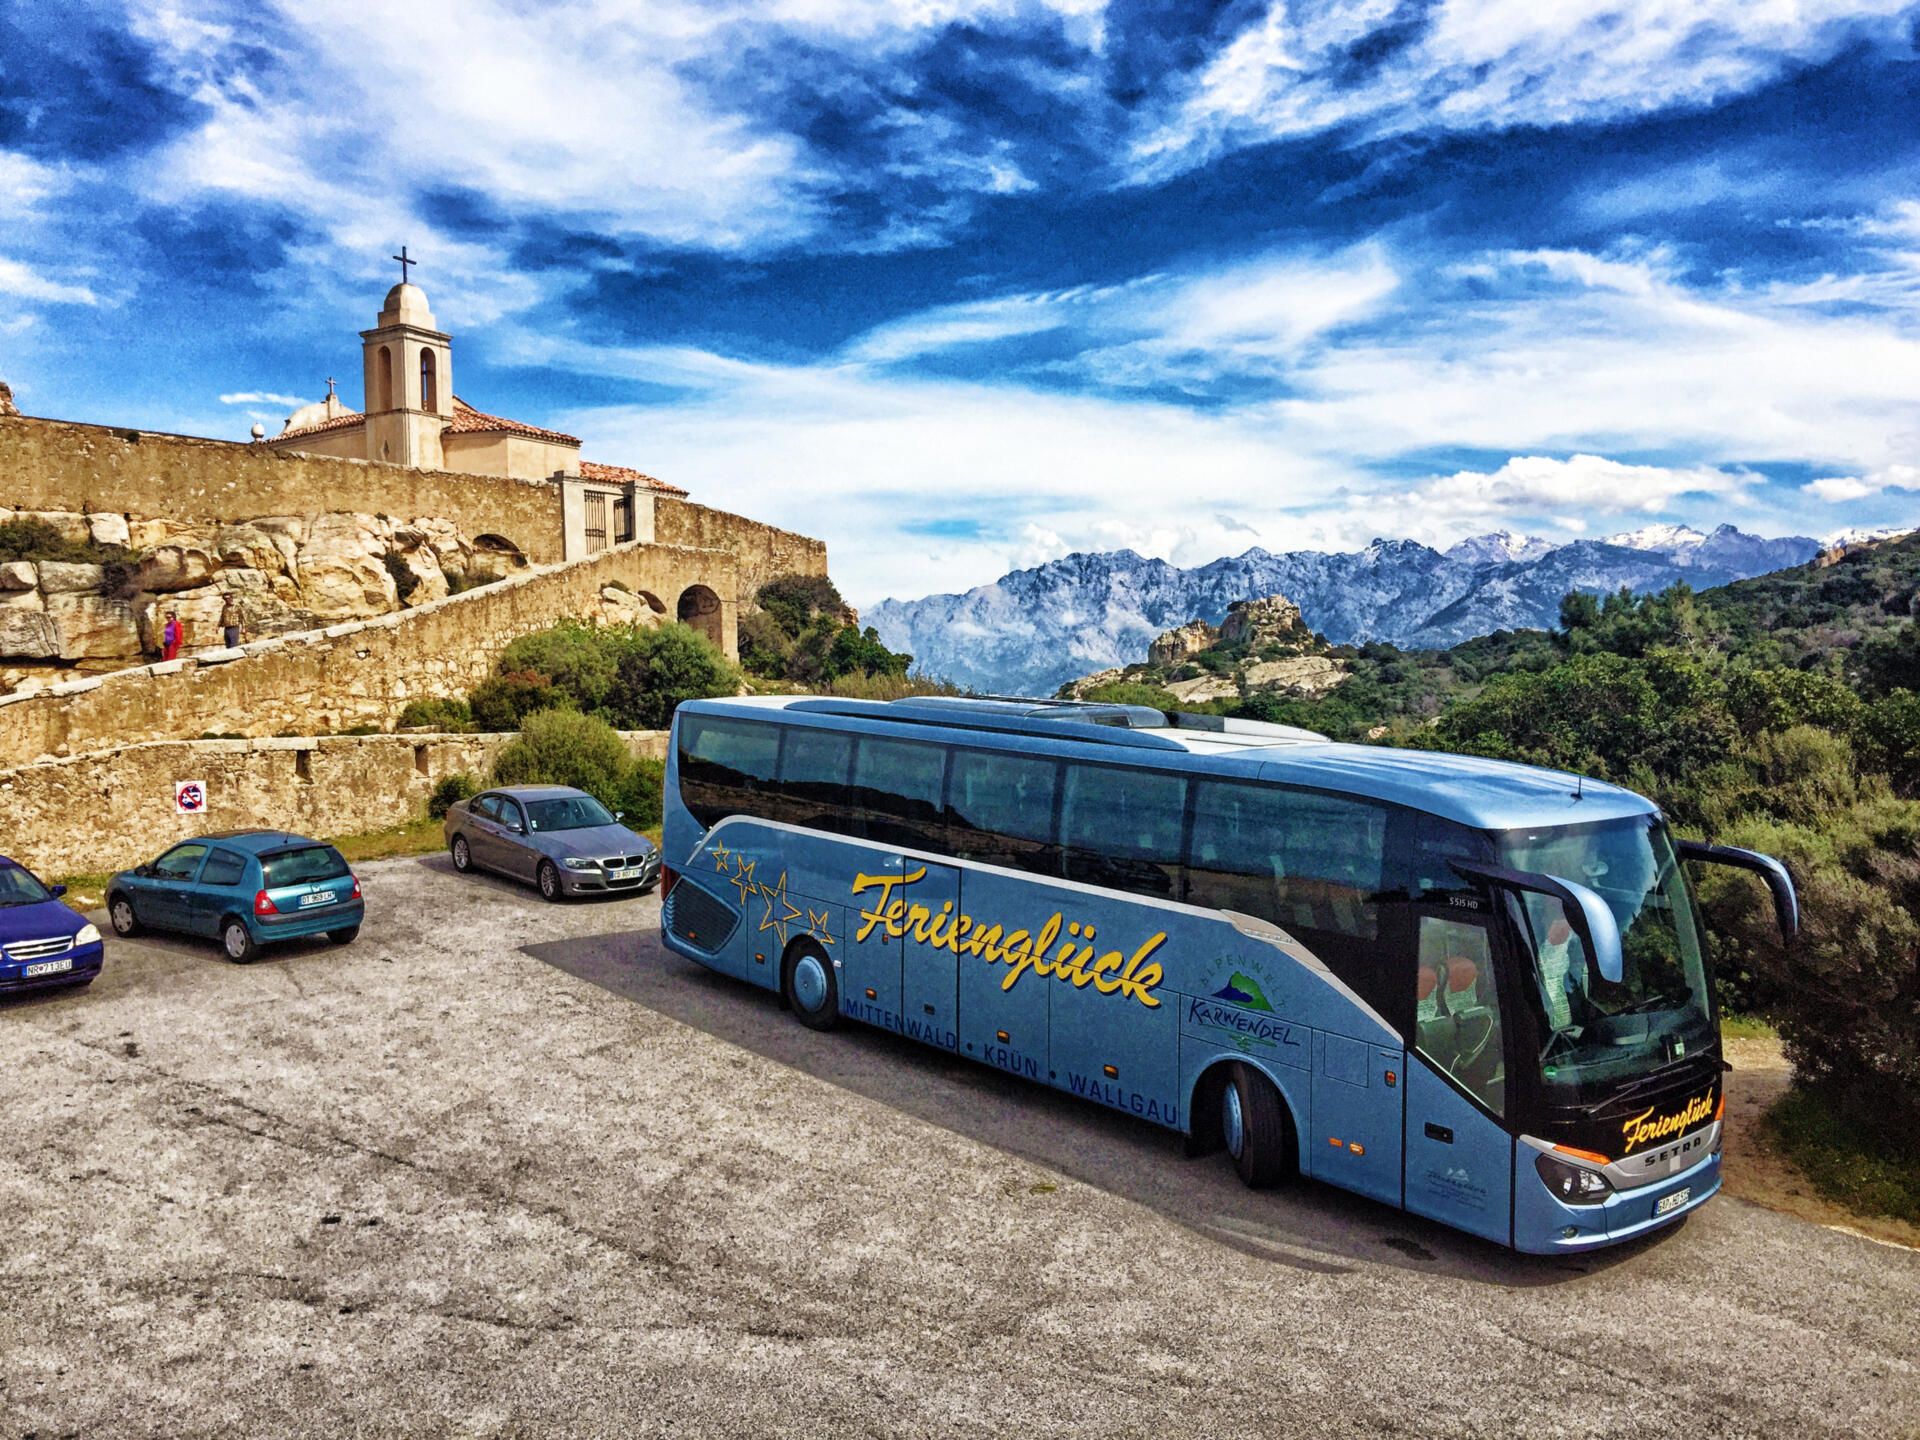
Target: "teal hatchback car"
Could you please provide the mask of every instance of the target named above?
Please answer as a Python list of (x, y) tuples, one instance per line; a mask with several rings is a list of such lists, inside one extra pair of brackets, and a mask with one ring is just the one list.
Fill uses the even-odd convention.
[(176, 844), (152, 862), (112, 875), (107, 888), (108, 917), (116, 933), (124, 938), (149, 928), (217, 938), (231, 961), (246, 964), (264, 944), (321, 934), (340, 945), (355, 940), (365, 913), (361, 887), (344, 858), (331, 845), (278, 830), (254, 829), (213, 834)]

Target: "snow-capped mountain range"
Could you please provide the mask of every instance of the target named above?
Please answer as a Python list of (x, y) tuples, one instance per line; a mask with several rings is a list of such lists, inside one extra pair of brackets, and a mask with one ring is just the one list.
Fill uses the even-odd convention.
[(865, 616), (888, 646), (914, 654), (916, 669), (988, 692), (1048, 696), (1069, 679), (1143, 659), (1148, 643), (1164, 630), (1199, 617), (1218, 625), (1232, 602), (1280, 592), (1301, 606), (1306, 622), (1336, 644), (1386, 640), (1408, 648), (1445, 647), (1494, 630), (1552, 626), (1568, 590), (1652, 592), (1684, 580), (1699, 589), (1804, 563), (1823, 547), (1810, 537), (1762, 538), (1724, 524), (1710, 533), (1664, 523), (1598, 540), (1559, 544), (1502, 531), (1467, 539), (1442, 552), (1409, 540), (1377, 540), (1358, 553), (1272, 552), (1259, 548), (1186, 570), (1130, 550), (1073, 554), (962, 593), (883, 601)]

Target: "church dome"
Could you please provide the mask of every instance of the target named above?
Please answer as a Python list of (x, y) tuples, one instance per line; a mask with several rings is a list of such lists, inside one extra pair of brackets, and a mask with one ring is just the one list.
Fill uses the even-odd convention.
[(410, 283), (403, 282), (389, 290), (378, 321), (381, 327), (397, 324), (406, 324), (428, 329), (437, 329), (436, 321), (430, 310), (426, 296), (420, 288)]

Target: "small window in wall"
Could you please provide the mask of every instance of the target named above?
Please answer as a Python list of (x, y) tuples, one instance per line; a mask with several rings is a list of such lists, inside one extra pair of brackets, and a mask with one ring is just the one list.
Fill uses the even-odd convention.
[(393, 368), (391, 348), (384, 346), (379, 351), (377, 367), (377, 392), (380, 409), (384, 411), (393, 409)]
[(437, 412), (437, 379), (435, 353), (430, 349), (424, 349), (421, 353), (421, 408), (430, 412)]
[(585, 541), (587, 550), (590, 552), (608, 548), (608, 497), (601, 493), (587, 493), (585, 497)]
[(302, 749), (295, 752), (295, 760), (296, 776), (299, 780), (310, 782), (312, 778), (312, 750)]

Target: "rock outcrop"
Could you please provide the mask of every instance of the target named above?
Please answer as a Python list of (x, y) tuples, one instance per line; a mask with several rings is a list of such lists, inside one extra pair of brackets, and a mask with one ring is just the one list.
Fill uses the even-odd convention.
[(1177, 703), (1189, 705), (1241, 699), (1262, 692), (1288, 696), (1317, 697), (1337, 687), (1349, 674), (1345, 663), (1330, 656), (1328, 643), (1305, 624), (1298, 606), (1281, 594), (1230, 603), (1219, 628), (1197, 619), (1164, 632), (1150, 644), (1147, 663), (1104, 669), (1063, 685), (1058, 693), (1065, 698), (1084, 698), (1101, 687), (1123, 683), (1146, 686), (1170, 694)]
[(232, 525), (201, 525), (107, 514), (0, 512), (0, 523), (14, 518), (44, 520), (65, 542), (115, 548), (124, 558), (103, 565), (54, 560), (0, 562), (0, 693), (64, 667), (96, 672), (133, 664), (160, 652), (166, 615), (175, 611), (186, 629), (188, 650), (223, 644), (219, 618), (232, 596), (247, 640), (386, 614), (498, 579), (525, 567), (527, 560), (509, 545), (471, 541), (451, 521), (430, 516), (399, 523), (387, 517), (353, 512), (267, 516)]

